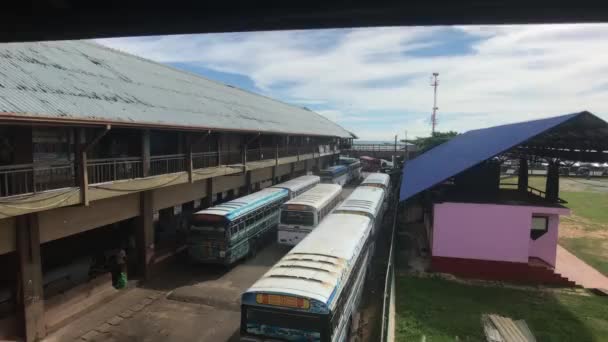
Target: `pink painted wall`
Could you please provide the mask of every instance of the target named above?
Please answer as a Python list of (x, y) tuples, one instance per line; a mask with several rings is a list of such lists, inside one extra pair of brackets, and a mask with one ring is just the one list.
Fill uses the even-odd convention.
[[(433, 256), (437, 256), (527, 263), (529, 256), (536, 256), (554, 265), (557, 240), (558, 215), (569, 215), (569, 209), (561, 208), (465, 203), (457, 203), (447, 202), (434, 205), (434, 214), (432, 252)], [(550, 216), (549, 225), (549, 232), (533, 242), (530, 237), (532, 214), (542, 214)]]
[(529, 239), (529, 257), (536, 257), (541, 259), (553, 266), (555, 266), (556, 256), (556, 249), (558, 238), (559, 215), (554, 214), (549, 216), (548, 227), (548, 232), (536, 240)]

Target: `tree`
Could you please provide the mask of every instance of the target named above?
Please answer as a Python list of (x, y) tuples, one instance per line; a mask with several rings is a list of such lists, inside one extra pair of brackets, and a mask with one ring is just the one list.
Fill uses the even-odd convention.
[(418, 153), (421, 154), (443, 143), (448, 141), (460, 133), (453, 131), (446, 132), (435, 132), (429, 137), (418, 137), (413, 140), (401, 141), (417, 145)]

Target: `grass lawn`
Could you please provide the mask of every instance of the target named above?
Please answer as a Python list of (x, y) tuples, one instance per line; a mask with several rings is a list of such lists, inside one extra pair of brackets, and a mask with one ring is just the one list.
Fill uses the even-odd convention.
[(516, 319), (524, 319), (532, 331), (538, 341), (606, 341), (608, 337), (608, 297), (585, 296), (570, 294), (558, 294), (550, 292), (469, 285), (438, 278), (419, 278), (411, 276), (397, 276), (396, 303), (396, 341), (421, 341), (424, 335), (429, 342), (442, 341), (485, 341), (480, 321), (482, 313), (496, 313)]
[[(561, 217), (559, 243), (578, 257), (604, 274), (608, 276), (608, 179), (599, 179), (589, 180), (582, 178), (571, 178), (565, 177), (560, 179), (560, 197), (568, 202), (565, 206), (569, 207), (572, 211), (572, 216)], [(529, 185), (544, 191), (546, 178), (542, 176), (534, 176), (529, 178)], [(517, 179), (513, 177), (503, 180), (504, 183), (516, 183)]]

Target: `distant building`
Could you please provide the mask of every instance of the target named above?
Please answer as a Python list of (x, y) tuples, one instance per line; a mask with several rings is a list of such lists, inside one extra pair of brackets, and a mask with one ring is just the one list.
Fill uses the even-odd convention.
[[(408, 229), (416, 230), (425, 243), (419, 247), (430, 251), (430, 269), (465, 277), (522, 282), (556, 284), (570, 286), (574, 283), (559, 274), (556, 264), (556, 255), (560, 215), (569, 215), (570, 211), (559, 197), (559, 173), (560, 161), (606, 162), (608, 155), (608, 123), (588, 112), (573, 114), (470, 131), (458, 136), (410, 161), (404, 166), (400, 200), (406, 202), (406, 216), (410, 224)], [(548, 161), (546, 190), (542, 191), (528, 186), (528, 162), (541, 159)], [(501, 163), (514, 158), (519, 162), (516, 184), (501, 184)]]

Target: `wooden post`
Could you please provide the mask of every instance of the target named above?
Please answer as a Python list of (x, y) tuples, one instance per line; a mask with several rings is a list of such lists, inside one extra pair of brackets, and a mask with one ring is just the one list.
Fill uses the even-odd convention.
[(523, 193), (527, 193), (528, 189), (528, 160), (525, 158), (520, 158), (519, 162), (518, 179), (518, 191), (522, 192)]
[(148, 177), (150, 174), (150, 130), (142, 130), (142, 139), (141, 143), (142, 151), (142, 177)]
[(44, 319), (43, 288), (40, 248), (40, 241), (38, 221), (38, 215), (35, 213), (18, 216), (16, 219), (16, 244), (18, 256), (18, 273), (17, 310), (25, 341), (36, 341), (42, 338), (46, 335)]
[(559, 198), (559, 160), (554, 160), (549, 162), (548, 170), (547, 174), (546, 183), (546, 200), (553, 203), (557, 202)]
[(136, 238), (138, 261), (138, 270), (143, 279), (149, 279), (151, 272), (151, 266), (154, 255), (154, 237), (153, 214), (153, 195), (152, 191), (144, 191), (140, 193), (140, 214), (137, 220), (136, 233)]
[(80, 128), (77, 135), (78, 143), (78, 154), (77, 158), (78, 178), (78, 183), (80, 191), (80, 203), (85, 206), (89, 206), (88, 189), (88, 181), (87, 158), (87, 148), (85, 130), (84, 128)]
[(193, 183), (193, 144), (189, 144), (188, 147), (186, 164), (188, 175), (188, 177), (189, 183)]

